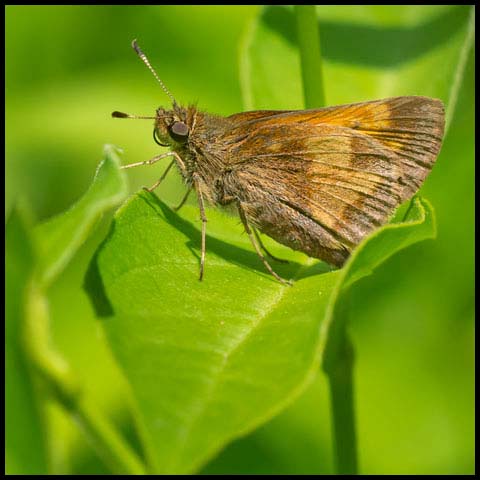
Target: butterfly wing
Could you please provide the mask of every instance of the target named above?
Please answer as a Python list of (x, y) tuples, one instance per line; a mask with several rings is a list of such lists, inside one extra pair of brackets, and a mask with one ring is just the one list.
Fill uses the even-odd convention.
[(251, 122), (259, 120), (266, 120), (281, 114), (290, 113), (295, 112), (290, 110), (257, 110), (251, 111), (237, 113), (227, 117), (229, 120), (237, 124), (242, 124), (245, 128), (247, 122)]
[(230, 167), (223, 180), (224, 195), (240, 200), (249, 221), (265, 233), (285, 245), (336, 265), (342, 265), (352, 249), (370, 232), (387, 221), (397, 206), (415, 193), (428, 174), (438, 154), (443, 136), (444, 120), (443, 104), (438, 100), (422, 97), (397, 97), (390, 99), (315, 110), (286, 112), (248, 119), (228, 131), (222, 140), (229, 146), (227, 159)]

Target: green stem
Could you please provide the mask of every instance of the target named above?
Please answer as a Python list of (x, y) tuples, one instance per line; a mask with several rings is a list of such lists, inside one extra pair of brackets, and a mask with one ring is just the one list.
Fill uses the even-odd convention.
[(344, 337), (339, 347), (337, 361), (333, 368), (328, 372), (331, 400), (334, 445), (337, 473), (340, 474), (358, 474), (356, 442), (354, 402), (353, 373), (354, 357), (353, 346), (345, 330), (343, 330)]
[(322, 60), (318, 27), (318, 21), (316, 13), (316, 7), (312, 5), (300, 5), (295, 7), (298, 40), (301, 60), (301, 64), (305, 104), (306, 108), (319, 108), (325, 106), (325, 99), (322, 69)]
[(349, 292), (344, 292), (338, 301), (324, 354), (323, 369), (328, 376), (330, 391), (330, 397), (334, 451), (337, 474), (358, 474), (358, 468), (355, 423), (353, 374), (354, 362), (354, 349), (346, 329), (349, 309)]
[(114, 473), (121, 474), (131, 474), (144, 475), (147, 473), (144, 465), (137, 455), (112, 426), (101, 412), (98, 411), (95, 405), (83, 398), (80, 398), (71, 413), (74, 419), (95, 447), (96, 451)]
[(23, 343), (26, 354), (34, 370), (49, 387), (49, 391), (53, 396), (73, 417), (90, 439), (96, 451), (110, 468), (116, 473), (133, 474), (146, 474), (146, 469), (142, 461), (105, 417), (91, 404), (85, 399), (78, 380), (63, 357), (50, 346), (48, 302), (42, 290), (33, 280), (27, 293), (25, 319), (23, 335)]

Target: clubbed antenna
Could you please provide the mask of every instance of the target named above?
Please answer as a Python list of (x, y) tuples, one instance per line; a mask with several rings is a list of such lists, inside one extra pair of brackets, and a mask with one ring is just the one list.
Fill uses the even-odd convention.
[(166, 87), (154, 69), (151, 65), (147, 57), (146, 56), (142, 51), (138, 45), (136, 39), (132, 41), (132, 48), (134, 49), (137, 54), (146, 65), (157, 80), (166, 94), (169, 96), (172, 101), (174, 105), (176, 105), (176, 101), (172, 94), (170, 92)]
[(117, 111), (113, 111), (111, 115), (115, 118), (121, 118), (140, 119), (156, 119), (156, 117), (152, 116), (145, 116), (133, 115)]

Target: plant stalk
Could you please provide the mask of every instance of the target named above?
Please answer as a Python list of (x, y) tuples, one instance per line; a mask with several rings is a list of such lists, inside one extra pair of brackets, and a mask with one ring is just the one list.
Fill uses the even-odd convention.
[(104, 415), (99, 412), (96, 407), (85, 399), (79, 382), (71, 368), (61, 355), (51, 347), (50, 342), (48, 303), (45, 294), (33, 280), (27, 293), (27, 305), (23, 333), (23, 346), (33, 370), (46, 383), (50, 395), (68, 411), (87, 436), (101, 457), (114, 473), (121, 474), (146, 474), (146, 469), (142, 461)]
[(325, 106), (325, 99), (322, 68), (322, 61), (320, 41), (316, 11), (315, 5), (296, 5), (295, 12), (297, 28), (297, 33), (301, 62), (301, 66), (304, 94), (305, 108), (320, 108)]
[(342, 327), (343, 338), (339, 339), (336, 362), (327, 372), (329, 382), (330, 392), (334, 446), (334, 451), (337, 474), (358, 474), (355, 423), (354, 398), (353, 376), (354, 356), (354, 352), (352, 343), (345, 329)]
[(82, 429), (90, 441), (95, 447), (96, 451), (110, 468), (114, 473), (121, 474), (145, 475), (147, 473), (144, 465), (132, 448), (114, 428), (101, 412), (97, 409), (95, 405), (84, 398), (80, 398), (71, 413), (78, 426)]

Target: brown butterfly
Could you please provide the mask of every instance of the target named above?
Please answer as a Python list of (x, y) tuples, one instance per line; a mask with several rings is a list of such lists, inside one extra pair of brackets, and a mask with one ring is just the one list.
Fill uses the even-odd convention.
[(202, 223), (202, 241), (200, 267), (200, 280), (204, 272), (206, 223), (205, 203), (222, 206), (234, 205), (255, 249), (268, 271), (281, 283), (289, 283), (274, 272), (261, 251), (274, 258), (264, 247), (256, 229), (286, 246), (339, 267), (343, 265), (354, 247), (373, 230), (387, 222), (397, 207), (415, 194), (429, 173), (439, 153), (444, 131), (444, 108), (441, 100), (419, 96), (405, 96), (312, 110), (282, 111), (269, 110), (245, 112), (223, 117), (200, 112), (194, 106), (180, 107), (158, 76), (134, 40), (132, 46), (156, 78), (173, 103), (172, 110), (158, 108), (154, 117), (145, 117), (112, 112), (113, 118), (154, 118), (154, 139), (159, 145), (171, 147), (170, 151), (143, 162), (127, 165), (122, 168), (152, 164), (168, 156), (174, 157), (163, 175), (149, 190), (157, 187), (175, 162), (189, 190), (177, 209), (181, 207), (192, 189), (196, 191)]

